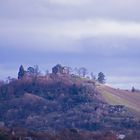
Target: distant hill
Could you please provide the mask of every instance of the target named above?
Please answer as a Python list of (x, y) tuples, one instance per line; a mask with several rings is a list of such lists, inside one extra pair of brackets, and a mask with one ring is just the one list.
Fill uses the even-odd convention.
[(139, 112), (139, 97), (140, 97), (138, 93), (131, 93), (127, 91), (119, 90), (108, 87), (104, 85), (98, 85), (95, 81), (80, 77), (72, 74), (62, 73), (56, 73), (56, 70), (54, 69), (55, 73), (47, 74), (46, 76), (26, 75), (19, 79), (12, 79), (9, 83), (0, 85), (0, 125), (5, 126), (9, 128), (18, 127), (26, 128), (30, 130), (41, 131), (39, 130), (55, 131), (59, 131), (67, 128), (70, 129), (77, 129), (89, 131), (106, 131), (125, 132), (129, 130), (133, 130), (136, 131), (140, 130), (140, 122), (138, 118), (135, 118), (128, 108), (130, 108), (138, 112)]

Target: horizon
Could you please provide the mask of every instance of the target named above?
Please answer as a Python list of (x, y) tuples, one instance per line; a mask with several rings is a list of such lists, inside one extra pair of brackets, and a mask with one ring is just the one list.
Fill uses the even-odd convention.
[(140, 19), (139, 15), (140, 11), (140, 0), (128, 0), (120, 1), (122, 0), (115, 1), (107, 0), (104, 4), (103, 0), (51, 0), (26, 0), (22, 1), (16, 0), (6, 0), (0, 2), (0, 79), (5, 80), (8, 76), (17, 77), (18, 68), (21, 64), (26, 68), (37, 64), (40, 68), (41, 71), (49, 70), (57, 63), (75, 68), (76, 67), (84, 67), (96, 75), (101, 71), (105, 74), (108, 86), (109, 85), (116, 88), (126, 89), (130, 89), (133, 87), (140, 89), (140, 64), (139, 66), (140, 58)]

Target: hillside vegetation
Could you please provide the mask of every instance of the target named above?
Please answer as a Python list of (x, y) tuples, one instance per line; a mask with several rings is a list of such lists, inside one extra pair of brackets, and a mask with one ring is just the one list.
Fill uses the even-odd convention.
[[(132, 97), (130, 92), (119, 90), (114, 89), (106, 86), (102, 84), (99, 86), (94, 80), (90, 80), (76, 75), (63, 72), (60, 66), (57, 66), (53, 68), (52, 72), (44, 76), (27, 73), (22, 68), (19, 74), (18, 79), (12, 79), (7, 83), (0, 84), (0, 127), (6, 127), (9, 129), (18, 128), (22, 128), (27, 129), (31, 131), (46, 131), (51, 133), (54, 132), (61, 133), (63, 130), (68, 129), (68, 133), (81, 131), (90, 132), (96, 132), (105, 133), (108, 131), (115, 133), (122, 133), (129, 134), (132, 132), (139, 133), (140, 127), (140, 119), (135, 117), (130, 111), (129, 108), (134, 110), (139, 111), (139, 104), (138, 100), (139, 96), (136, 92), (136, 97)], [(81, 137), (82, 132), (77, 135)]]

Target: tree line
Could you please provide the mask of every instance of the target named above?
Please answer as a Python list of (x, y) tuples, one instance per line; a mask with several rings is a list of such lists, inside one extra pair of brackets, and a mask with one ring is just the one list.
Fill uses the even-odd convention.
[[(92, 71), (90, 74), (87, 69), (85, 67), (75, 68), (74, 69), (70, 67), (66, 66), (63, 66), (59, 64), (58, 64), (52, 68), (52, 74), (72, 74), (80, 76), (78, 77), (86, 78), (96, 81), (102, 84), (105, 84), (106, 81), (105, 76), (103, 72), (99, 72), (97, 78)], [(36, 77), (41, 75), (41, 72), (38, 65), (34, 65), (32, 68), (31, 66), (26, 69), (28, 70), (25, 70), (25, 69), (22, 64), (19, 68), (18, 75), (18, 79), (22, 79), (25, 76), (29, 76)], [(45, 75), (46, 75), (50, 74), (48, 70), (46, 70)]]

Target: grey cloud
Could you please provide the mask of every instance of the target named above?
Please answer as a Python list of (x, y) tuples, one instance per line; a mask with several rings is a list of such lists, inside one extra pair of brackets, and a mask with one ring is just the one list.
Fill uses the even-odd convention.
[[(7, 0), (3, 1), (0, 1), (0, 17), (3, 18), (7, 17), (8, 18), (12, 17), (13, 18), (37, 18), (35, 17), (42, 18), (59, 18), (63, 19), (84, 18), (88, 18), (101, 17), (126, 20), (134, 20), (139, 21), (140, 5), (140, 4), (139, 0), (119, 0), (115, 1), (109, 0), (103, 1), (105, 0), (83, 0), (80, 2), (84, 1), (84, 4), (76, 4), (76, 6), (69, 4), (72, 3), (76, 3), (77, 0), (73, 0), (70, 2), (66, 2), (66, 0), (61, 0), (56, 2), (51, 3), (51, 0), (50, 1), (46, 0), (35, 0), (37, 1), (29, 0)], [(60, 2), (63, 1), (65, 2)]]
[[(140, 40), (139, 42), (140, 34), (140, 19), (139, 15), (140, 11), (140, 0), (119, 0), (115, 1), (111, 0), (49, 0), (1, 0), (0, 3), (0, 73), (0, 79), (9, 76), (16, 76), (18, 67), (21, 63), (26, 67), (30, 65), (39, 64), (44, 70), (52, 66), (57, 63), (61, 63), (65, 65), (69, 65), (73, 67), (77, 67), (84, 66), (95, 73), (102, 71), (106, 74), (107, 77), (111, 76), (118, 77), (124, 76), (125, 77), (133, 77), (120, 82), (119, 79), (115, 79), (116, 83), (110, 78), (108, 82), (121, 87), (126, 87), (130, 86), (130, 80), (138, 86), (140, 74), (139, 75), (140, 68), (139, 64), (140, 60)], [(95, 19), (103, 19), (102, 26), (97, 26), (98, 34), (101, 30), (100, 29), (105, 25), (103, 21), (107, 22), (107, 26), (104, 26), (104, 32), (97, 36), (94, 32), (93, 26), (89, 26), (89, 21), (95, 24)], [(121, 32), (119, 34), (113, 33), (106, 35), (110, 32), (116, 30)], [(115, 21), (111, 29), (110, 23)], [(124, 31), (126, 35), (122, 35)], [(97, 22), (96, 25), (100, 25)]]

